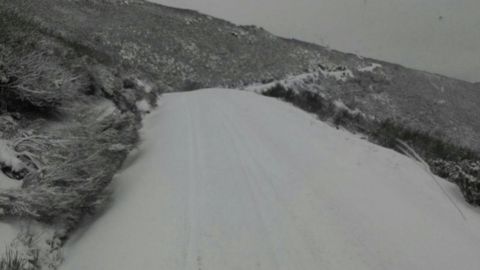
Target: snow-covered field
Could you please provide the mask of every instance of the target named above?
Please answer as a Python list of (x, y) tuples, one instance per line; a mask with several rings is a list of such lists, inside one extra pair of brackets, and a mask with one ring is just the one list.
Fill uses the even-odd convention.
[(465, 215), (465, 219), (420, 164), (408, 158), (365, 141), (345, 131), (336, 129), (285, 103), (249, 92), (211, 89), (192, 92), (168, 94), (162, 97), (159, 108), (146, 118), (142, 144), (138, 152), (133, 153), (115, 183), (115, 199), (105, 214), (71, 241), (67, 249), (64, 270), (201, 269), (207, 270), (254, 269), (400, 269), (476, 269), (480, 264), (480, 213), (466, 205), (455, 187), (447, 182), (441, 182)]

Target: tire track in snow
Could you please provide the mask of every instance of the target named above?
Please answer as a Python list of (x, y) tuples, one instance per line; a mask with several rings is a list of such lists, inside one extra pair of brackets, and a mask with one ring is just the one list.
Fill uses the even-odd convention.
[[(226, 108), (219, 109), (224, 119), (225, 127), (234, 146), (236, 155), (245, 174), (248, 185), (257, 205), (269, 238), (274, 244), (270, 244), (274, 253), (276, 269), (308, 269), (308, 266), (316, 264), (314, 258), (320, 255), (313, 252), (311, 239), (300, 233), (299, 227), (292, 211), (285, 203), (286, 200), (282, 197), (275, 186), (274, 181), (282, 177), (274, 178), (267, 168), (262, 166), (264, 161), (258, 159), (260, 151), (265, 150), (264, 144), (259, 143), (260, 138), (255, 136), (248, 136), (248, 134), (255, 134), (255, 132), (246, 132), (250, 127), (242, 121), (234, 120)], [(278, 228), (283, 232), (277, 235), (277, 237), (272, 237), (272, 229)], [(268, 216), (277, 216), (267, 225), (266, 221)], [(291, 257), (299, 258), (295, 261), (289, 261), (285, 259)], [(223, 107), (215, 101), (218, 108)], [(302, 238), (301, 242), (295, 241)], [(235, 106), (232, 102), (229, 106)], [(284, 236), (278, 239), (278, 235)], [(291, 235), (288, 240), (288, 235)]]
[[(255, 211), (258, 218), (261, 222), (261, 229), (265, 236), (268, 240), (268, 244), (270, 248), (272, 261), (271, 261), (274, 265), (275, 269), (282, 269), (278, 255), (275, 251), (274, 239), (272, 239), (269, 227), (272, 227), (265, 225), (267, 224), (264, 211), (262, 211), (260, 206), (264, 203), (259, 199), (263, 197), (259, 195), (255, 192), (256, 188), (252, 182), (253, 176), (254, 175), (251, 170), (251, 168), (243, 158), (242, 160), (241, 148), (237, 136), (235, 136), (235, 132), (233, 131), (231, 119), (228, 119), (225, 111), (221, 109), (221, 115), (223, 119), (222, 125), (227, 132), (229, 136), (228, 137), (234, 150), (235, 156), (238, 161), (238, 165), (243, 173), (244, 177), (243, 178), (247, 183), (249, 194), (253, 201), (255, 206)], [(220, 108), (220, 105), (215, 107)]]
[(187, 223), (188, 229), (188, 236), (187, 251), (185, 270), (202, 270), (202, 259), (199, 238), (201, 229), (199, 220), (202, 218), (201, 190), (201, 185), (204, 184), (204, 167), (202, 164), (204, 159), (199, 144), (199, 138), (198, 131), (201, 131), (198, 127), (198, 122), (194, 119), (192, 110), (197, 109), (196, 104), (188, 101), (188, 96), (183, 99), (186, 101), (185, 106), (187, 113), (188, 120), (189, 152), (189, 187), (188, 198), (189, 202), (188, 207), (188, 219)]

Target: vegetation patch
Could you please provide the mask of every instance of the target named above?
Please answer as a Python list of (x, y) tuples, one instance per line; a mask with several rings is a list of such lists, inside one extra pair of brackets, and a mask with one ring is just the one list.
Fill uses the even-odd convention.
[(21, 270), (28, 269), (29, 263), (28, 259), (21, 256), (18, 251), (10, 248), (8, 248), (0, 259), (0, 270)]
[(61, 247), (84, 219), (104, 207), (110, 196), (108, 187), (130, 150), (135, 147), (139, 139), (138, 131), (142, 114), (155, 106), (160, 91), (149, 77), (136, 70), (128, 70), (104, 59), (86, 47), (49, 30), (18, 15), (18, 10), (1, 7), (0, 12), (0, 98), (0, 172), (13, 181), (21, 181), (17, 188), (0, 189), (0, 219), (12, 219), (39, 225), (54, 231), (50, 238), (37, 240), (45, 231), (21, 232), (16, 245), (11, 245), (0, 259), (0, 269), (56, 269), (61, 259)]

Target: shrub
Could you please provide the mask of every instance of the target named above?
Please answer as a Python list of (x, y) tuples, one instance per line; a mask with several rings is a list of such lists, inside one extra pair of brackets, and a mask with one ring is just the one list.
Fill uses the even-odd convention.
[(434, 136), (424, 132), (412, 129), (396, 123), (390, 119), (377, 123), (375, 128), (370, 134), (374, 141), (383, 146), (390, 148), (396, 148), (398, 139), (407, 143), (424, 158), (428, 160), (435, 159), (441, 159), (453, 161), (460, 161), (468, 159), (479, 159), (477, 153), (467, 148), (456, 145), (446, 140)]
[(345, 127), (349, 125), (349, 121), (350, 123), (352, 120), (352, 116), (347, 110), (343, 109), (339, 109), (334, 115), (333, 117), (333, 121), (332, 121), (335, 126), (341, 126)]
[(31, 218), (49, 224), (62, 224), (72, 230), (85, 215), (91, 213), (105, 202), (109, 198), (105, 190), (129, 152), (138, 140), (137, 123), (135, 116), (128, 114), (115, 114), (98, 123), (87, 126), (81, 125), (77, 128), (63, 131), (55, 137), (28, 135), (17, 140), (15, 150), (31, 158), (39, 170), (24, 178), (23, 189), (0, 191), (0, 216), (7, 217), (18, 217)]
[(33, 52), (21, 55), (11, 50), (5, 49), (0, 52), (0, 94), (2, 98), (0, 102), (1, 111), (6, 112), (46, 112), (54, 110), (74, 91), (74, 76), (60, 66), (56, 64), (43, 52)]
[[(136, 111), (135, 101), (141, 96), (151, 104), (155, 105), (157, 92), (144, 85), (141, 91), (129, 91), (121, 88), (123, 83), (129, 89), (129, 82), (122, 82), (123, 67), (112, 67), (114, 59), (87, 46), (81, 45), (65, 36), (23, 19), (15, 12), (5, 11), (3, 2), (0, 6), (0, 106), (0, 147), (7, 144), (9, 152), (15, 159), (6, 160), (0, 153), (0, 168), (15, 178), (24, 180), (20, 189), (0, 190), (0, 218), (19, 218), (27, 220), (37, 220), (54, 228), (60, 247), (85, 216), (103, 207), (110, 197), (108, 186), (129, 152), (138, 141), (139, 115)], [(0, 260), (0, 269), (41, 269), (32, 260), (35, 250), (25, 256), (24, 249), (18, 249), (20, 253), (11, 248)], [(109, 116), (94, 114), (91, 104), (95, 104), (102, 108), (98, 95), (113, 101), (122, 112), (117, 110)], [(53, 115), (68, 119), (51, 130), (44, 125)], [(18, 163), (29, 170), (19, 172), (11, 161)], [(52, 255), (61, 256), (59, 252), (39, 255)], [(44, 48), (54, 43), (53, 50)]]
[(35, 269), (39, 269), (39, 253), (37, 249), (35, 252), (29, 252), (29, 254), (24, 254), (20, 252), (10, 245), (5, 251), (5, 253), (0, 258), (0, 270), (20, 270)]
[(191, 91), (200, 89), (204, 88), (204, 86), (201, 82), (189, 79), (186, 79), (182, 88), (183, 91)]
[(280, 98), (285, 100), (289, 100), (290, 98), (288, 97), (293, 97), (293, 93), (290, 93), (291, 90), (288, 89), (283, 86), (282, 84), (278, 83), (272, 87), (261, 93), (263, 94), (263, 95), (276, 98)]
[(27, 264), (28, 262), (23, 258), (21, 258), (18, 252), (10, 249), (7, 249), (5, 253), (0, 260), (0, 270), (20, 270), (29, 269), (27, 268)]
[[(333, 108), (326, 108), (326, 100), (318, 94), (306, 91), (301, 92), (297, 93), (291, 89), (287, 88), (278, 82), (277, 84), (263, 92), (262, 94), (270, 97), (279, 98), (287, 102), (289, 102), (302, 109), (308, 112), (316, 113), (320, 116), (324, 116), (329, 109), (333, 110)], [(329, 113), (333, 115), (333, 111)]]

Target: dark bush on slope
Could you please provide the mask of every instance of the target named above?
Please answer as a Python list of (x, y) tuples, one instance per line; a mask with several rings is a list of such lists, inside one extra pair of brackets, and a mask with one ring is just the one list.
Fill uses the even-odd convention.
[(326, 99), (319, 95), (310, 92), (304, 91), (297, 93), (291, 89), (286, 88), (280, 84), (276, 84), (271, 88), (262, 93), (265, 95), (271, 97), (279, 98), (288, 102), (292, 103), (306, 111), (320, 115), (323, 117), (327, 116), (329, 114), (333, 114), (333, 108), (328, 108), (329, 105)]
[(458, 162), (465, 160), (478, 159), (478, 155), (470, 149), (456, 145), (448, 141), (433, 136), (424, 132), (413, 130), (405, 127), (390, 119), (381, 122), (377, 124), (375, 129), (371, 131), (369, 135), (376, 139), (374, 140), (381, 145), (390, 148), (395, 148), (398, 144), (398, 139), (406, 143), (415, 149), (423, 158), (431, 160), (436, 159), (440, 159)]
[(338, 107), (332, 102), (318, 94), (307, 91), (302, 91), (298, 93), (291, 89), (289, 89), (280, 84), (276, 84), (271, 88), (261, 93), (264, 95), (271, 97), (279, 98), (296, 106), (308, 112), (316, 114), (319, 118), (319, 119), (332, 122), (336, 126), (341, 126), (353, 131), (364, 131), (364, 129), (368, 124), (361, 115), (349, 112), (347, 109)]

